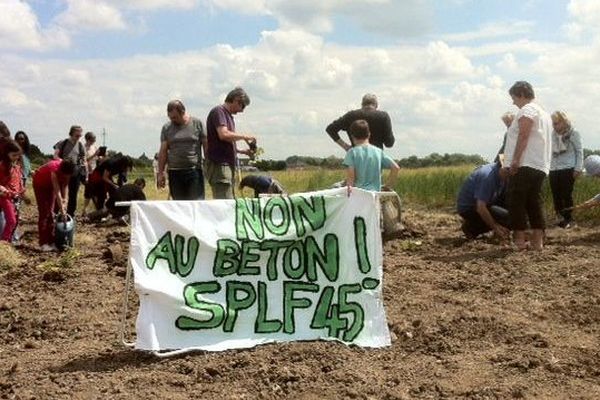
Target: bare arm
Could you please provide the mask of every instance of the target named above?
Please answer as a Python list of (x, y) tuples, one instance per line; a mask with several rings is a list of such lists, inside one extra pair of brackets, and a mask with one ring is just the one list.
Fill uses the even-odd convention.
[(390, 168), (390, 173), (387, 180), (387, 185), (392, 191), (395, 186), (397, 181), (400, 168), (396, 162), (393, 162), (392, 166)]
[(168, 145), (168, 141), (162, 141), (159, 151), (158, 156), (157, 186), (162, 189), (165, 185), (166, 181), (165, 175), (164, 175), (167, 162)]
[(350, 167), (346, 169), (346, 179), (347, 193), (349, 197), (350, 195), (353, 187), (355, 183), (355, 169)]
[(510, 167), (510, 171), (511, 175), (516, 174), (517, 170), (520, 166), (521, 160), (524, 152), (527, 146), (533, 124), (533, 120), (526, 117), (522, 117), (518, 119), (519, 133), (516, 144), (515, 149)]
[(61, 189), (56, 173), (52, 171), (51, 176), (51, 181), (53, 188), (54, 194), (56, 198), (56, 202), (57, 202), (60, 209), (61, 214), (66, 214), (66, 206), (68, 197), (68, 190), (67, 185)]
[(113, 182), (111, 178), (110, 172), (107, 168), (103, 173), (103, 175), (102, 177), (105, 182), (112, 186), (116, 188), (119, 186)]
[(509, 236), (509, 230), (496, 222), (492, 215), (490, 213), (485, 202), (477, 199), (476, 208), (477, 212), (489, 228), (491, 228), (499, 237), (506, 238)]
[(254, 135), (241, 134), (234, 132), (230, 131), (226, 126), (220, 125), (217, 129), (219, 139), (225, 141), (230, 142), (234, 142), (240, 140), (245, 140), (249, 142), (253, 142), (257, 140)]

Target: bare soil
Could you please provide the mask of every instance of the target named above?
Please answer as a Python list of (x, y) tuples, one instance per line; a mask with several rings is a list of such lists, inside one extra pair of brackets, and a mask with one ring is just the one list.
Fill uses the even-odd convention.
[[(56, 267), (56, 254), (38, 253), (36, 243), (35, 216), (28, 209), (23, 226), (25, 236), (20, 251), (27, 261), (21, 267), (0, 271), (0, 398), (5, 399), (256, 399), (287, 398), (298, 399), (411, 399), (600, 398), (600, 294), (599, 287), (600, 231), (597, 227), (581, 225), (571, 230), (548, 229), (548, 245), (542, 253), (510, 251), (487, 239), (468, 242), (461, 238), (458, 219), (451, 213), (409, 210), (404, 214), (410, 235), (385, 242), (384, 297), (393, 345), (376, 351), (327, 342), (304, 342), (264, 345), (253, 349), (210, 353), (201, 352), (165, 359), (124, 347), (118, 337), (124, 287), (129, 234), (127, 228), (78, 225), (78, 257)], [(127, 336), (133, 340), (137, 298), (132, 296)]]

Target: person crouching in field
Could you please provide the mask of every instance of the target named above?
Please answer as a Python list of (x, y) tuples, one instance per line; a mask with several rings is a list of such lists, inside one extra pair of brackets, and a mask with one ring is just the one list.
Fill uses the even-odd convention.
[(270, 177), (261, 175), (247, 175), (240, 181), (239, 188), (241, 192), (246, 186), (254, 190), (254, 195), (257, 199), (260, 194), (285, 194), (285, 191), (282, 185), (276, 180)]
[(496, 236), (503, 240), (507, 240), (510, 234), (509, 225), (509, 215), (502, 202), (505, 189), (506, 173), (500, 162), (480, 166), (473, 171), (462, 185), (457, 200), (457, 211), (463, 220), (461, 228), (466, 237), (471, 240), (476, 238), (481, 234), (493, 231)]
[(101, 210), (104, 208), (107, 197), (112, 197), (120, 185), (114, 182), (114, 177), (132, 170), (133, 166), (133, 162), (130, 157), (122, 155), (116, 155), (101, 162), (93, 171), (89, 179), (90, 191), (97, 210)]
[(40, 167), (33, 175), (33, 187), (38, 209), (38, 226), (40, 251), (52, 251), (56, 250), (54, 232), (54, 223), (53, 212), (56, 206), (62, 216), (66, 216), (69, 195), (68, 190), (69, 181), (75, 170), (75, 165), (72, 160), (54, 159)]
[(12, 140), (7, 140), (4, 146), (4, 150), (0, 162), (0, 209), (4, 214), (5, 224), (0, 236), (0, 240), (10, 242), (17, 227), (18, 221), (16, 202), (22, 199), (27, 202), (29, 201), (25, 194), (25, 189), (22, 178), (22, 170), (19, 162), (22, 152), (21, 148), (18, 143)]
[(137, 178), (133, 184), (125, 184), (114, 191), (108, 199), (106, 203), (106, 207), (100, 210), (88, 214), (88, 222), (99, 222), (110, 215), (115, 219), (124, 224), (128, 223), (129, 206), (117, 206), (116, 202), (146, 201), (146, 197), (143, 191), (146, 185), (146, 182), (144, 178)]
[(353, 187), (371, 191), (381, 191), (382, 185), (382, 168), (391, 169), (387, 185), (392, 189), (397, 179), (399, 167), (393, 159), (383, 153), (381, 149), (372, 145), (369, 143), (370, 131), (367, 121), (363, 120), (357, 120), (352, 123), (349, 128), (349, 132), (354, 142), (354, 146), (347, 151), (343, 164), (347, 167), (346, 172), (346, 182), (348, 195), (350, 195)]

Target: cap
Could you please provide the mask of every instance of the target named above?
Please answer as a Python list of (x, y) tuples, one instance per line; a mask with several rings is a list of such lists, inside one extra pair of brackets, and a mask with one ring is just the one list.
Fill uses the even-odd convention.
[(584, 161), (584, 167), (586, 171), (587, 174), (593, 176), (600, 176), (600, 155), (589, 155)]

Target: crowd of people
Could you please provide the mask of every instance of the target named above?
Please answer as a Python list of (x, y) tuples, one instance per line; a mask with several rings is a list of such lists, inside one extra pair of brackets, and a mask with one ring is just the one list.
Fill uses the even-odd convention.
[[(38, 212), (38, 241), (41, 251), (56, 251), (55, 232), (56, 222), (69, 218), (75, 221), (77, 206), (77, 199), (80, 187), (84, 185), (84, 208), (80, 216), (86, 219), (86, 210), (91, 201), (94, 205), (97, 212), (111, 209), (105, 205), (107, 198), (113, 201), (143, 200), (138, 192), (130, 195), (124, 184), (133, 166), (133, 161), (127, 156), (117, 154), (112, 157), (106, 157), (106, 148), (95, 144), (96, 138), (93, 132), (86, 132), (84, 145), (81, 140), (84, 131), (80, 126), (74, 125), (69, 129), (68, 137), (55, 144), (52, 159), (32, 171), (30, 157), (30, 143), (27, 134), (22, 131), (16, 132), (13, 139), (9, 129), (4, 122), (0, 121), (0, 209), (2, 224), (0, 240), (15, 244), (19, 243), (20, 235), (18, 230), (19, 214), (22, 203), (31, 203), (26, 193), (27, 182), (31, 179)], [(115, 182), (115, 175), (120, 178)]]
[[(581, 175), (584, 165), (581, 139), (564, 112), (556, 111), (550, 115), (536, 102), (533, 88), (528, 82), (518, 81), (508, 90), (513, 103), (519, 110), (515, 113), (505, 113), (502, 118), (507, 130), (495, 162), (477, 168), (467, 179), (460, 190), (456, 209), (463, 219), (462, 232), (471, 239), (490, 231), (508, 241), (511, 236), (517, 249), (542, 249), (546, 224), (541, 193), (543, 180), (548, 174), (556, 213), (560, 216), (559, 227), (572, 227), (573, 195), (574, 182)], [(132, 184), (126, 184), (128, 174), (133, 168), (132, 158), (119, 154), (106, 158), (106, 146), (97, 147), (94, 132), (84, 133), (78, 124), (71, 127), (66, 138), (55, 144), (53, 158), (32, 173), (31, 169), (29, 137), (21, 130), (11, 140), (9, 128), (0, 120), (0, 211), (3, 215), (4, 225), (0, 240), (16, 243), (19, 239), (18, 230), (19, 212), (22, 202), (31, 202), (26, 193), (27, 182), (31, 176), (38, 212), (39, 245), (42, 251), (54, 251), (54, 229), (56, 220), (68, 216), (75, 220), (78, 192), (84, 186), (84, 203), (81, 216), (93, 221), (109, 216), (124, 218), (127, 209), (114, 206), (117, 201), (145, 200), (145, 180), (139, 178)], [(272, 177), (249, 175), (235, 185), (239, 153), (253, 157), (257, 150), (255, 135), (237, 133), (234, 116), (250, 105), (250, 98), (243, 88), (236, 87), (227, 94), (223, 103), (212, 108), (207, 116), (205, 127), (200, 119), (190, 115), (181, 100), (168, 101), (166, 112), (169, 120), (161, 129), (159, 150), (152, 162), (157, 189), (168, 185), (170, 199), (179, 200), (200, 200), (205, 198), (205, 179), (211, 189), (213, 199), (233, 199), (245, 186), (254, 189), (255, 196), (264, 193), (285, 193), (283, 187)], [(326, 133), (346, 152), (343, 164), (346, 168), (345, 186), (350, 197), (353, 187), (379, 192), (395, 186), (399, 169), (398, 164), (383, 151), (383, 147), (392, 147), (395, 141), (390, 116), (379, 108), (375, 94), (364, 94), (360, 108), (346, 113), (327, 126)], [(600, 156), (592, 156), (585, 160), (586, 171), (600, 175)], [(599, 195), (577, 207), (590, 207), (600, 204)], [(391, 169), (387, 185), (382, 185), (382, 169)], [(349, 143), (338, 135), (341, 130), (348, 132)], [(90, 201), (95, 205), (95, 212), (87, 213)], [(248, 148), (238, 149), (238, 142), (245, 142)]]
[[(509, 241), (511, 230), (514, 246), (519, 250), (532, 249), (539, 250), (543, 248), (546, 224), (543, 206), (542, 187), (545, 177), (549, 177), (554, 209), (558, 218), (557, 226), (568, 229), (574, 226), (572, 214), (574, 208), (573, 197), (574, 182), (582, 173), (584, 166), (583, 151), (580, 134), (575, 130), (565, 112), (556, 111), (549, 115), (536, 101), (533, 87), (528, 82), (518, 81), (508, 90), (513, 102), (519, 109), (516, 114), (506, 113), (501, 117), (507, 128), (503, 142), (494, 163), (481, 166), (471, 173), (460, 189), (457, 201), (457, 211), (463, 220), (462, 230), (467, 238), (472, 239), (491, 231), (502, 240)], [(585, 168), (590, 175), (600, 175), (600, 156), (589, 156), (585, 161)], [(580, 207), (591, 207), (600, 203), (600, 194)]]

